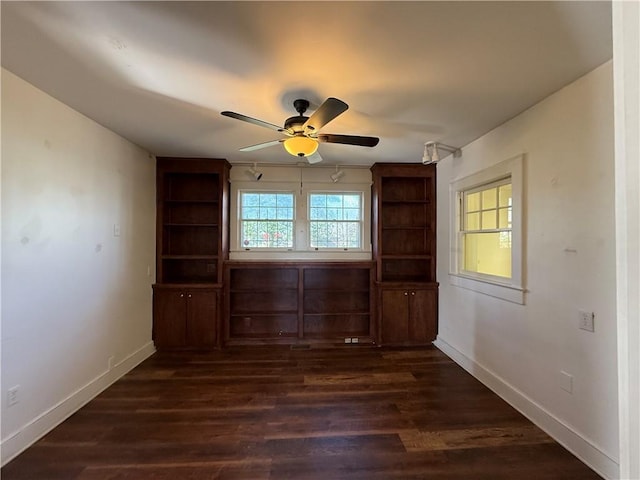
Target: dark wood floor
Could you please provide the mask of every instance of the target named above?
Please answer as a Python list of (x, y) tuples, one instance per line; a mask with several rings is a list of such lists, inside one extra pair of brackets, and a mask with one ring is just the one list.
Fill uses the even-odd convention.
[(355, 346), (335, 349), (237, 348), (211, 353), (155, 354), (0, 471), (3, 480), (24, 479), (124, 480), (303, 479), (435, 479), (584, 480), (601, 478), (435, 348), (406, 349), (398, 350)]

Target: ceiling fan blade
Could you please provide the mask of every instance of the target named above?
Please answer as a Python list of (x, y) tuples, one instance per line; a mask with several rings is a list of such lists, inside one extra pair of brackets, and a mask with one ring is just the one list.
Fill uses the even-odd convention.
[(316, 152), (311, 155), (307, 156), (306, 158), (309, 164), (313, 164), (318, 163), (323, 161), (323, 159), (318, 152), (317, 150)]
[(277, 145), (285, 140), (272, 140), (274, 141), (265, 142), (258, 144), (241, 148), (239, 151), (248, 152), (257, 150), (268, 147)]
[(354, 145), (361, 146), (372, 147), (376, 146), (379, 142), (379, 138), (375, 137), (361, 136), (349, 135), (327, 134), (321, 134), (317, 136), (317, 140), (321, 142), (330, 143), (334, 143)]
[(268, 128), (273, 130), (280, 131), (284, 130), (282, 127), (260, 120), (237, 113), (228, 111), (224, 111), (220, 114), (228, 117), (243, 121), (256, 125)]
[(303, 128), (310, 133), (316, 132), (322, 128), (325, 125), (341, 114), (349, 108), (346, 103), (336, 98), (331, 97), (324, 101), (320, 106), (303, 125)]

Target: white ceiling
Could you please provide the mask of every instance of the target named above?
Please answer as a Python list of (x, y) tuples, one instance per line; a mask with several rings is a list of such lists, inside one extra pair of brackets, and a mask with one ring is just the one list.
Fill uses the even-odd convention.
[(379, 146), (370, 148), (322, 143), (320, 150), (326, 164), (371, 164), (375, 162), (420, 162), (425, 141), (434, 140), (456, 146), (464, 146), (612, 57), (610, 2), (269, 2), (1, 2), (2, 65), (25, 80), (156, 155), (220, 157), (235, 163), (296, 163), (279, 145), (250, 153), (238, 152), (241, 147), (279, 138), (278, 132), (221, 116), (220, 111), (231, 110), (279, 125), (295, 113), (292, 104), (297, 97), (311, 101), (310, 112), (329, 96), (340, 98), (351, 108), (324, 128), (325, 133), (380, 136)]

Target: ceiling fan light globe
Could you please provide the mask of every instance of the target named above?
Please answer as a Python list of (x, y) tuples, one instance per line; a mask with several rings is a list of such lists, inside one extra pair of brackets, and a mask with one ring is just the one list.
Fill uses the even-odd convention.
[(311, 138), (301, 135), (297, 135), (287, 139), (283, 143), (284, 147), (288, 153), (294, 156), (304, 156), (306, 157), (312, 155), (317, 151), (318, 147), (318, 142)]

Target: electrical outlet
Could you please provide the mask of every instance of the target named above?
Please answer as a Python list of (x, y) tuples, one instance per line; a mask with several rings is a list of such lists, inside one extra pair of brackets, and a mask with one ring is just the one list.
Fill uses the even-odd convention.
[(590, 312), (579, 310), (579, 328), (586, 331), (594, 332), (594, 322), (595, 316), (594, 312)]
[(110, 356), (109, 358), (108, 356), (108, 370), (112, 370), (114, 366), (115, 362), (115, 358), (114, 356)]
[(7, 404), (9, 407), (14, 405), (18, 403), (19, 401), (19, 393), (20, 385), (15, 385), (15, 386), (8, 389), (7, 394)]
[(119, 224), (114, 224), (113, 229), (113, 236), (115, 237), (119, 237), (121, 234), (121, 229)]

